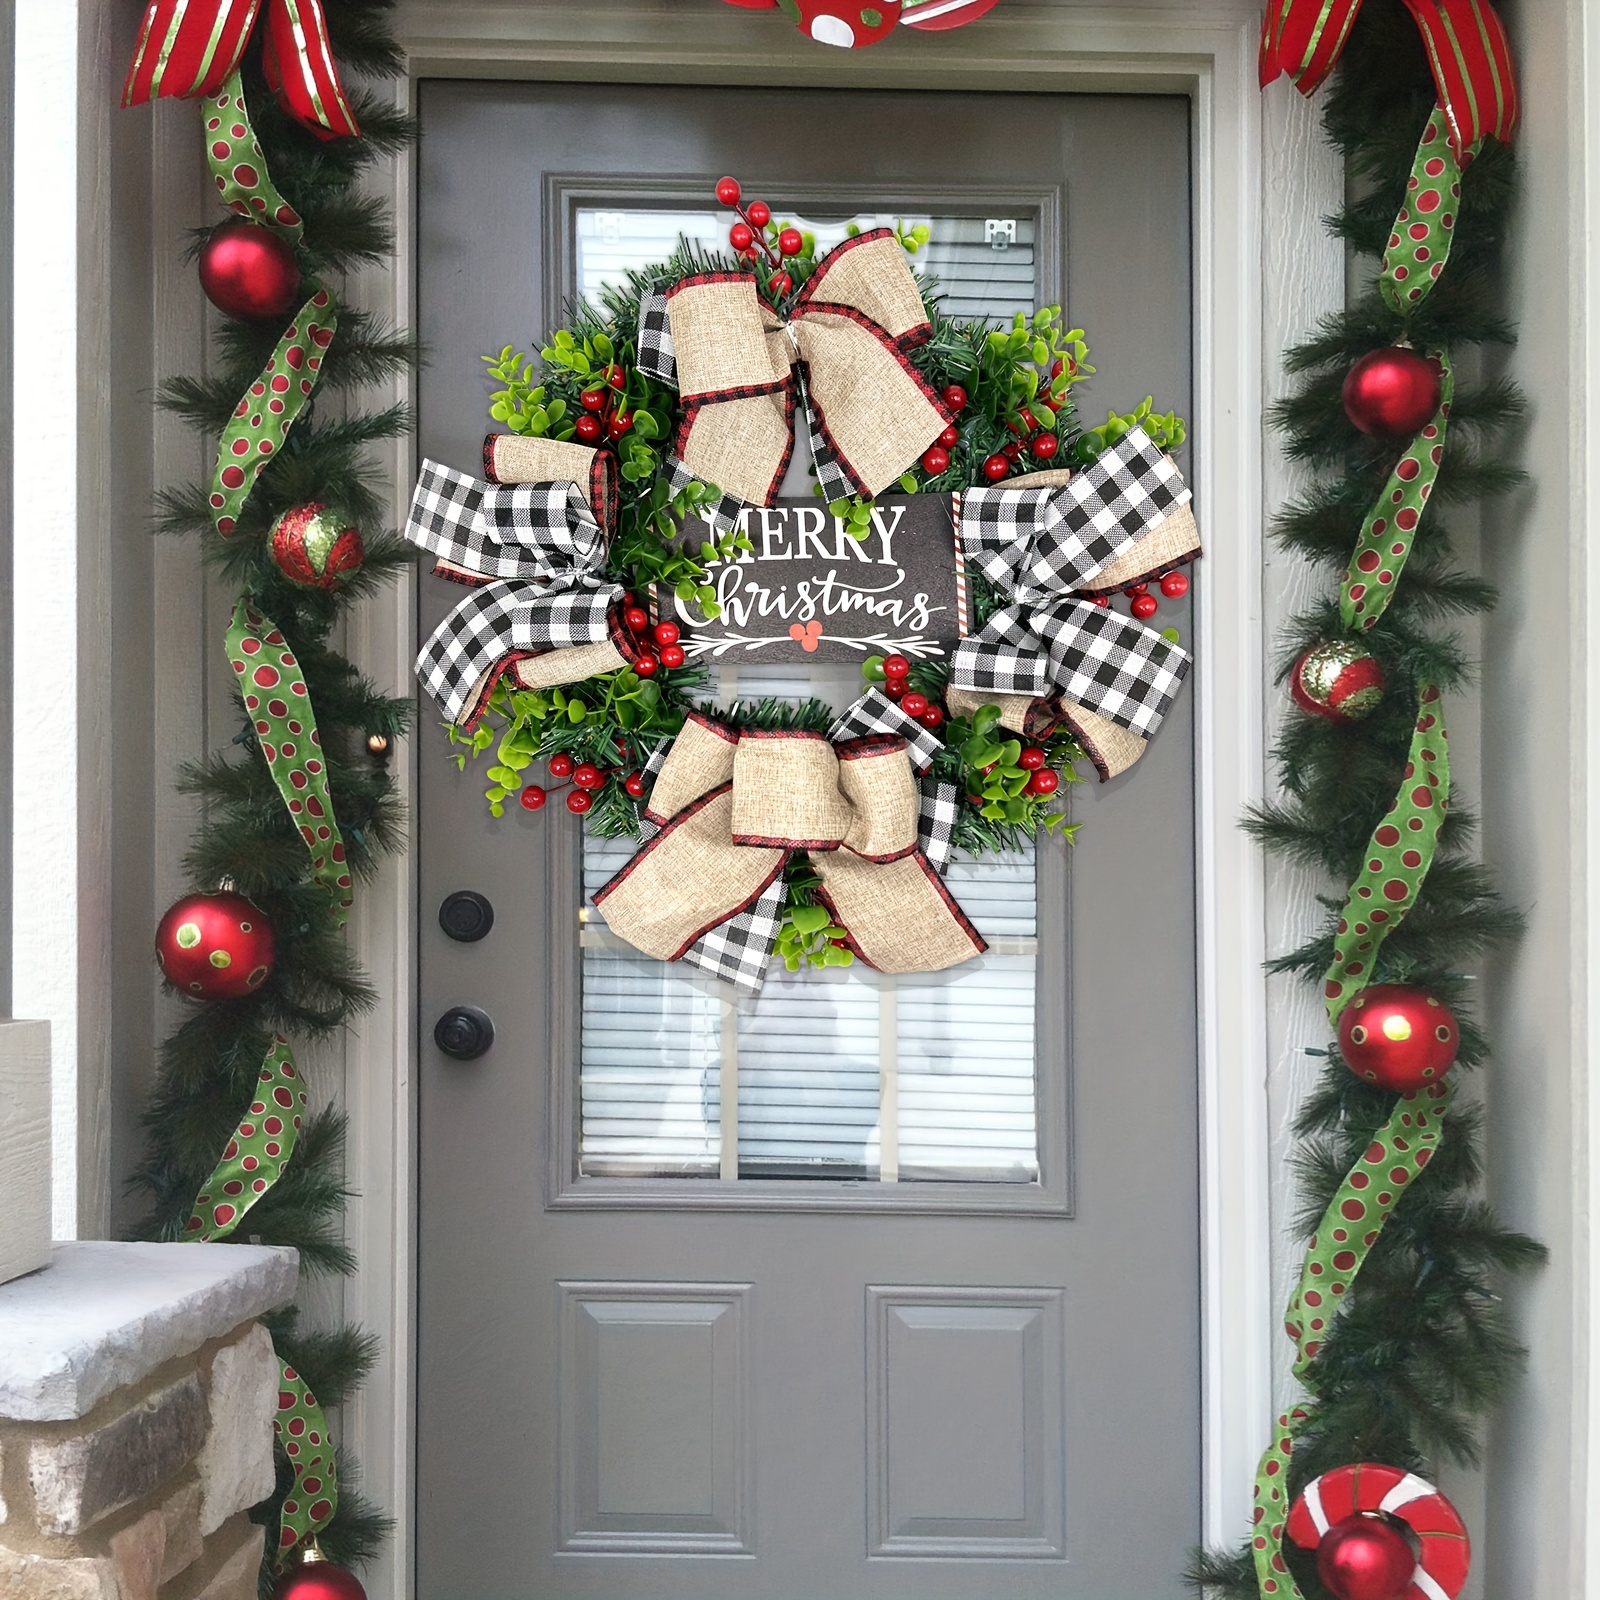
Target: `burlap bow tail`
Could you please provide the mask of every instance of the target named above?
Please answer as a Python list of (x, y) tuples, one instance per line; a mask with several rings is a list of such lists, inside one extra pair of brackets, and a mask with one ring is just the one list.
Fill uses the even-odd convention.
[(689, 276), (662, 293), (646, 294), (641, 307), (638, 359), (640, 368), (679, 388), (682, 417), (674, 440), (675, 466), (743, 501), (770, 506), (776, 496), (793, 449), (796, 410), (804, 416), (819, 481), (829, 499), (852, 494), (876, 496), (905, 473), (951, 421), (934, 391), (907, 359), (932, 333), (920, 292), (893, 232), (880, 228), (848, 240), (826, 255), (802, 289), (786, 322), (759, 298), (755, 277), (740, 272)]
[(598, 576), (615, 522), (614, 456), (571, 443), (495, 435), (485, 443), (485, 466), (493, 481), (480, 480), (425, 460), (412, 500), (405, 537), (436, 556), (435, 574), (475, 586), (430, 636), (415, 664), (420, 681), (451, 722), (469, 729), (478, 721), (497, 680), (510, 669), (521, 686), (534, 689), (578, 681), (628, 664), (635, 654), (619, 615), (622, 587)]
[[(881, 971), (893, 973), (939, 971), (982, 953), (987, 947), (953, 899), (918, 840), (928, 800), (919, 790), (907, 738), (879, 732), (833, 742), (822, 734), (796, 731), (739, 733), (699, 713), (691, 714), (660, 770), (645, 815), (661, 829), (594, 898), (613, 932), (648, 955), (667, 961), (698, 955), (697, 964), (740, 982), (735, 961), (719, 966), (715, 957), (763, 903), (769, 908), (755, 960), (746, 962), (746, 987), (757, 987), (782, 904), (782, 869), (794, 850), (806, 850), (823, 885), (821, 895), (856, 955)], [(858, 706), (835, 728), (861, 725)], [(717, 944), (708, 958), (706, 940)]]
[(1188, 654), (1154, 630), (1091, 601), (1174, 568), (1200, 551), (1188, 490), (1175, 463), (1136, 427), (1080, 474), (1032, 473), (1019, 485), (967, 490), (962, 499), (960, 536), (967, 559), (1009, 603), (992, 614), (979, 634), (960, 643), (952, 660), (947, 703), (958, 714), (993, 703), (1007, 726), (1036, 739), (1062, 724), (1071, 729), (1105, 780), (1138, 760), (1176, 695), (1190, 664)]

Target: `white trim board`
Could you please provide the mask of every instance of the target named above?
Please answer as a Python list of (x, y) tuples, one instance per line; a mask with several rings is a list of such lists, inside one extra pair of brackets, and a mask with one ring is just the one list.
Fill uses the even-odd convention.
[[(1281, 482), (1263, 482), (1263, 372), (1285, 340), (1342, 300), (1342, 276), (1317, 249), (1321, 219), (1342, 193), (1336, 164), (1309, 158), (1303, 108), (1259, 95), (1254, 74), (1259, 9), (1254, 3), (1095, 6), (1017, 0), (973, 30), (895, 40), (865, 52), (827, 52), (767, 16), (705, 3), (611, 0), (605, 5), (449, 4), (439, 0), (401, 0), (396, 26), (412, 63), (410, 84), (429, 76), (650, 81), (767, 83), (1182, 93), (1193, 103), (1195, 194), (1195, 488), (1207, 531), (1207, 582), (1199, 587), (1203, 654), (1196, 673), (1202, 1109), (1204, 1537), (1226, 1544), (1247, 1531), (1252, 1474), (1271, 1421), (1273, 1329), (1266, 979), (1267, 887), (1259, 853), (1236, 824), (1265, 786), (1263, 507), (1281, 498)], [(359, 898), (352, 931), (382, 1000), (347, 1052), (347, 1101), (351, 1116), (349, 1239), (362, 1266), (346, 1292), (347, 1313), (382, 1337), (382, 1362), (345, 1416), (345, 1438), (363, 1464), (366, 1489), (399, 1520), (395, 1542), (365, 1579), (372, 1600), (404, 1600), (411, 1592), (415, 1124), (413, 870), (397, 862)], [(414, 588), (408, 579), (353, 620), (349, 642), (357, 660), (381, 685), (410, 686)], [(411, 166), (395, 161), (379, 177), (402, 222), (399, 259), (351, 285), (356, 298), (374, 312), (410, 324), (413, 289)], [(408, 444), (389, 459), (401, 507), (415, 466)], [(413, 753), (403, 744), (394, 773), (410, 791)], [(1286, 278), (1269, 296), (1262, 275), (1267, 258)], [(1304, 258), (1284, 259), (1284, 240), (1305, 245)]]

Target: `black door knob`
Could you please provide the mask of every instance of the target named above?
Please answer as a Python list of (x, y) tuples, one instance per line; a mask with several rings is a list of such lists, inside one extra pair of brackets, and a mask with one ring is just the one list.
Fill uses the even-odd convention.
[(440, 1016), (434, 1028), (434, 1040), (441, 1052), (457, 1060), (473, 1060), (485, 1054), (494, 1043), (495, 1031), (491, 1017), (482, 1009), (472, 1006), (458, 1006), (450, 1009)]
[(485, 896), (474, 891), (461, 890), (451, 893), (441, 903), (438, 916), (441, 929), (452, 939), (459, 942), (475, 942), (482, 939), (491, 931), (494, 921), (494, 908)]

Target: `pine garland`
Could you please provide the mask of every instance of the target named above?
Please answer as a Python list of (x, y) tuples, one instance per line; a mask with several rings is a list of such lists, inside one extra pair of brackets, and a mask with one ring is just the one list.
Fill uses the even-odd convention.
[[(366, 447), (399, 436), (409, 425), (404, 408), (362, 411), (355, 392), (405, 370), (416, 358), (414, 343), (365, 313), (343, 307), (316, 396), (254, 487), (231, 538), (216, 534), (204, 483), (163, 492), (155, 519), (159, 532), (197, 537), (203, 555), (232, 585), (250, 590), (290, 643), (303, 671), (321, 733), (332, 801), (358, 882), (403, 845), (403, 811), (387, 768), (367, 749), (369, 735), (398, 739), (410, 725), (411, 701), (383, 695), (328, 641), (350, 607), (377, 591), (412, 555), (397, 535), (376, 532), (384, 511), (382, 474)], [(311, 880), (308, 853), (240, 708), (241, 731), (229, 746), (182, 771), (177, 787), (202, 802), (202, 821), (184, 863), (193, 890), (213, 890), (226, 881), (269, 915), (276, 940), (276, 967), (261, 988), (244, 1000), (194, 1006), (161, 1048), (157, 1082), (143, 1120), (147, 1150), (131, 1182), (151, 1200), (138, 1237), (175, 1240), (253, 1094), (264, 1053), (275, 1030), (298, 1042), (334, 1036), (373, 1002), (372, 990), (328, 912), (327, 893)], [(243, 79), (254, 125), (275, 182), (306, 223), (297, 257), (305, 283), (335, 285), (344, 271), (390, 257), (395, 239), (386, 205), (357, 188), (368, 166), (411, 140), (414, 126), (371, 91), (350, 94), (363, 137), (321, 141), (284, 114), (264, 82), (257, 39), (244, 60)], [(292, 1159), (277, 1183), (251, 1207), (235, 1241), (295, 1247), (307, 1275), (350, 1274), (356, 1263), (342, 1239), (344, 1115), (331, 1106), (307, 1118)], [(326, 503), (365, 531), (365, 562), (352, 581), (330, 592), (290, 584), (272, 561), (267, 532), (281, 512), (314, 499)], [(166, 383), (159, 401), (213, 443), (271, 353), (282, 326), (225, 320), (214, 339), (211, 375)], [(338, 1406), (359, 1387), (375, 1358), (375, 1340), (353, 1327), (308, 1330), (293, 1307), (266, 1319), (279, 1355), (301, 1373), (324, 1406)], [(393, 76), (404, 64), (388, 27), (393, 0), (327, 0), (328, 25), (342, 75)], [(342, 1459), (338, 1512), (318, 1540), (330, 1559), (351, 1566), (370, 1558), (386, 1536), (389, 1521), (355, 1492)], [(277, 1548), (278, 1510), (291, 1477), (280, 1451), (278, 1493), (251, 1515), (269, 1528), (265, 1583)]]
[[(1495, 1289), (1502, 1275), (1542, 1260), (1539, 1244), (1502, 1226), (1481, 1194), (1481, 1110), (1457, 1099), (1432, 1165), (1402, 1196), (1333, 1321), (1307, 1374), (1309, 1420), (1295, 1436), (1288, 1495), (1329, 1469), (1366, 1461), (1422, 1471), (1439, 1460), (1475, 1465), (1481, 1421), (1517, 1372), (1523, 1355)], [(1460, 691), (1472, 670), (1450, 621), (1490, 610), (1493, 589), (1458, 566), (1446, 522), (1450, 506), (1468, 507), (1516, 486), (1522, 474), (1495, 454), (1495, 433), (1523, 413), (1523, 398), (1510, 383), (1492, 379), (1456, 387), (1445, 460), (1408, 567), (1385, 616), (1361, 638), (1383, 665), (1389, 689), (1368, 720), (1345, 724), (1292, 714), (1275, 747), (1282, 797), (1249, 818), (1249, 829), (1280, 858), (1319, 870), (1335, 888), (1323, 930), (1271, 966), (1320, 987), (1334, 953), (1334, 924), (1373, 830), (1393, 802), (1425, 683)], [(1514, 165), (1507, 148), (1489, 139), (1466, 173), (1449, 266), (1422, 304), (1405, 318), (1392, 313), (1374, 286), (1286, 356), (1299, 386), (1274, 412), (1290, 456), (1327, 473), (1280, 515), (1274, 532), (1279, 545), (1339, 576), (1401, 448), (1357, 433), (1341, 406), (1341, 380), (1357, 357), (1403, 340), (1419, 348), (1448, 347), (1458, 367), (1471, 349), (1509, 344), (1514, 336), (1501, 308), (1498, 258), (1514, 195)], [(1330, 222), (1359, 258), (1381, 257), (1436, 93), (1415, 23), (1398, 0), (1368, 0), (1351, 35), (1324, 112), (1325, 132), (1343, 153), (1354, 197)], [(1475, 963), (1520, 926), (1471, 852), (1475, 819), (1452, 797), (1436, 858), (1413, 909), (1382, 946), (1370, 981), (1419, 984), (1442, 996), (1462, 1020), (1458, 1073), (1489, 1061), (1485, 1032), (1465, 1015)], [(1394, 1109), (1395, 1096), (1356, 1079), (1334, 1047), (1296, 1122), (1302, 1235), (1308, 1238), (1349, 1171)], [(1237, 1551), (1199, 1555), (1189, 1577), (1212, 1594), (1252, 1600), (1260, 1592), (1250, 1544)], [(1344, 633), (1333, 599), (1289, 624), (1280, 679), (1303, 649)], [(1311, 1558), (1290, 1544), (1285, 1551), (1293, 1577), (1310, 1600), (1326, 1600)]]

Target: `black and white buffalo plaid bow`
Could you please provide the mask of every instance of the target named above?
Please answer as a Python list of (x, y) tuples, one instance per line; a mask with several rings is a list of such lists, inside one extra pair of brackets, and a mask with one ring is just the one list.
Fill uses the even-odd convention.
[(423, 687), (451, 722), (470, 728), (478, 719), (499, 674), (514, 662), (559, 649), (621, 641), (624, 632), (613, 621), (612, 608), (623, 592), (620, 585), (598, 577), (608, 541), (576, 482), (496, 484), (473, 478), (432, 461), (423, 462), (405, 531), (407, 540), (436, 555), (435, 573), (475, 587), (450, 613), (424, 645), (415, 668)]
[(967, 558), (1009, 603), (992, 614), (979, 634), (961, 643), (952, 660), (950, 682), (955, 688), (991, 696), (1053, 697), (1120, 726), (1144, 741), (1153, 735), (1176, 696), (1191, 658), (1157, 631), (1076, 597), (1192, 498), (1173, 460), (1155, 447), (1143, 430), (1136, 427), (1086, 469), (1058, 488), (1001, 487), (970, 489), (962, 497), (960, 537)]

